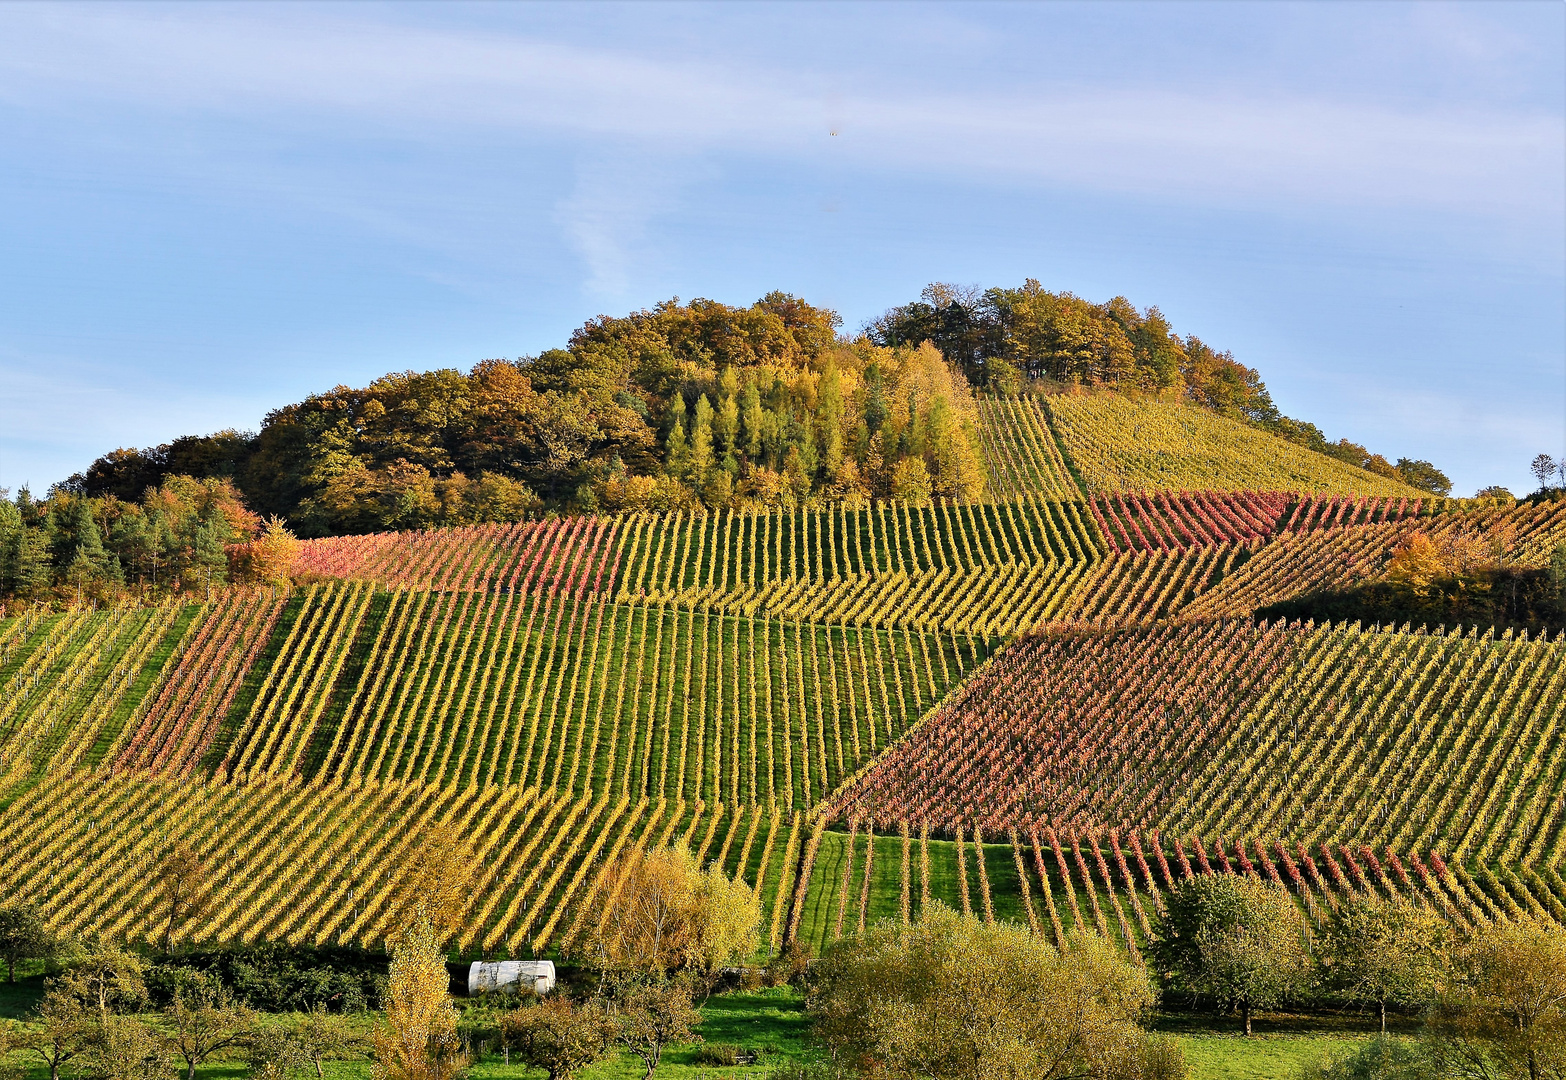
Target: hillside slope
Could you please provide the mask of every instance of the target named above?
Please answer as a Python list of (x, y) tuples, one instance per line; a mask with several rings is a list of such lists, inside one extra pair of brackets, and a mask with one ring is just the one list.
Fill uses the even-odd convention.
[(1182, 836), (1287, 837), (1313, 843), (1326, 839), (1445, 851), (1464, 858), (1557, 862), (1562, 852), (1566, 779), (1566, 643), (1463, 634), (1403, 633), (1352, 626), (1301, 627), (1240, 621), (1095, 634), (1043, 635), (1009, 650), (842, 796), (838, 811), (843, 817), (928, 821), (949, 832), (960, 826), (1000, 835), (1009, 830), (1134, 828)]
[(1409, 497), (1429, 496), (1396, 480), (1377, 476), (1233, 420), (1184, 403), (1150, 399), (1133, 399), (1113, 394), (1057, 395), (1047, 398), (1051, 420), (1078, 474), (1091, 491), (1250, 490)]
[[(936, 900), (1060, 935), (1083, 926), (1140, 951), (1163, 891), (1187, 872), (1257, 873), (1290, 883), (1309, 910), (1362, 887), (1423, 898), (1461, 924), (1527, 910), (1566, 922), (1566, 672), (1566, 588), (1566, 501), (1484, 506), (1430, 498), (1260, 433), (1176, 406), (1068, 396), (979, 399), (986, 498), (577, 516), (307, 540), (287, 587), (189, 589), (150, 603), (27, 609), (0, 624), (0, 888), (40, 903), (61, 930), (152, 935), (156, 867), (171, 843), (189, 843), (207, 862), (222, 898), (180, 937), (379, 943), (391, 927), (397, 866), (430, 837), (460, 835), (478, 869), (460, 942), (469, 952), (550, 954), (568, 942), (604, 894), (603, 866), (624, 845), (681, 842), (745, 880), (762, 900), (768, 948), (796, 939), (816, 950), (878, 916), (909, 917)], [(1417, 583), (1478, 568), (1532, 575), (1552, 592), (1548, 634), (1256, 620), (1261, 606), (1412, 570)], [(1140, 471), (1142, 488), (1090, 482)]]

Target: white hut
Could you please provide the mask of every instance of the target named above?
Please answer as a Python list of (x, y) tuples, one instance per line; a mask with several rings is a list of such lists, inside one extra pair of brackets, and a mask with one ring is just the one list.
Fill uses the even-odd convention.
[(473, 962), (469, 968), (467, 990), (470, 996), (485, 992), (511, 992), (530, 988), (541, 996), (555, 987), (556, 975), (554, 963), (546, 960), (523, 961)]

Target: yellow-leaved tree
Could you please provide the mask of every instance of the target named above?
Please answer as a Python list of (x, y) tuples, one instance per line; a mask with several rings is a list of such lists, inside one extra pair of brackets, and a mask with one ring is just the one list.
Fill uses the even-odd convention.
[(759, 945), (759, 927), (762, 913), (760, 899), (744, 881), (728, 877), (717, 863), (713, 863), (703, 875), (699, 892), (696, 945), (691, 958), (698, 968), (709, 974), (727, 966), (742, 962), (756, 952)]
[(375, 1061), (374, 1080), (451, 1080), (465, 1073), (468, 1063), (457, 1034), (457, 1012), (449, 997), (445, 957), (428, 909), (416, 904), (402, 930), (391, 942), (392, 960), (386, 998), (386, 1024), (376, 1031), (372, 1040)]
[(621, 854), (605, 879), (620, 885), (601, 901), (603, 910), (578, 947), (582, 957), (605, 973), (661, 976), (684, 970), (708, 976), (745, 959), (757, 949), (761, 905), (748, 887), (729, 878), (716, 864), (704, 873), (687, 847), (675, 846), (653, 850), (631, 849)]
[(1444, 551), (1425, 532), (1416, 532), (1396, 549), (1384, 572), (1387, 579), (1409, 586), (1416, 595), (1426, 595), (1432, 582), (1439, 578), (1449, 576), (1452, 570)]
[(462, 926), (471, 895), (471, 886), (477, 860), (471, 845), (456, 830), (438, 825), (426, 829), (402, 873), (394, 908), (398, 913), (398, 924), (407, 926), (420, 916), (429, 922), (437, 944), (443, 947)]
[(386, 1005), (386, 1025), (374, 1034), (375, 1080), (450, 1080), (465, 1073), (469, 1062), (457, 1034), (457, 1013), (450, 999), (444, 946), (462, 928), (475, 861), (470, 845), (455, 830), (437, 825), (425, 831), (402, 873), (394, 904), (397, 931), (388, 943), (392, 958)]
[(272, 585), (284, 585), (288, 584), (301, 550), (300, 543), (281, 518), (273, 514), (263, 525), (260, 536), (249, 544), (250, 572), (258, 583)]
[(1059, 949), (1024, 927), (1002, 922), (991, 924), (933, 903), (911, 927), (887, 921), (832, 945), (814, 974), (810, 1004), (815, 1034), (838, 1062), (868, 1065), (878, 1077), (935, 1080), (1034, 1080), (1042, 1077), (1129, 1080), (1176, 1080), (1187, 1075), (1179, 1046), (1170, 1039), (1150, 1036), (1142, 1026), (1156, 999), (1147, 972), (1127, 962), (1106, 940), (1077, 931)]

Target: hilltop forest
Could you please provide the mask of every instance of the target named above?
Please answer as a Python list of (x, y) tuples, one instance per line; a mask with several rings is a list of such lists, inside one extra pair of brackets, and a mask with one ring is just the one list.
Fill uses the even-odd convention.
[(1122, 297), (1097, 305), (1029, 282), (1017, 289), (962, 290), (933, 284), (920, 300), (891, 310), (854, 337), (842, 335), (837, 314), (776, 291), (743, 308), (702, 299), (586, 322), (563, 348), (516, 360), (488, 359), (468, 370), (390, 373), (359, 389), (340, 386), (270, 412), (256, 434), (229, 431), (107, 453), (39, 502), (26, 495), (0, 514), (0, 589), (13, 594), (90, 582), (207, 580), (221, 568), (220, 548), (256, 537), (262, 519), (274, 515), (305, 537), (520, 520), (536, 513), (859, 506), (875, 498), (976, 500), (984, 495), (975, 395), (1082, 390), (1181, 401), (1418, 490), (1446, 495), (1450, 482), (1428, 462), (1387, 459), (1278, 413), (1258, 373), (1193, 336), (1179, 337), (1156, 307), (1140, 312)]

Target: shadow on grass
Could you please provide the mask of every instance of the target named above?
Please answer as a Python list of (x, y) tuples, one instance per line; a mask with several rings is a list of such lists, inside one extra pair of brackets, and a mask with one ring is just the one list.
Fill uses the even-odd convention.
[(23, 1019), (32, 1012), (43, 997), (45, 976), (41, 973), (23, 976), (19, 973), (16, 983), (3, 982), (4, 973), (0, 970), (0, 1018), (16, 1020)]
[[(1367, 1011), (1321, 1009), (1321, 1010), (1253, 1013), (1253, 1037), (1276, 1035), (1372, 1035), (1379, 1032), (1379, 1022), (1375, 1014)], [(1175, 1034), (1243, 1037), (1243, 1023), (1238, 1011), (1226, 1014), (1203, 1011), (1168, 1010), (1158, 1012), (1151, 1026), (1153, 1030)], [(1387, 1023), (1388, 1034), (1416, 1035), (1423, 1024), (1419, 1017), (1389, 1013)]]

